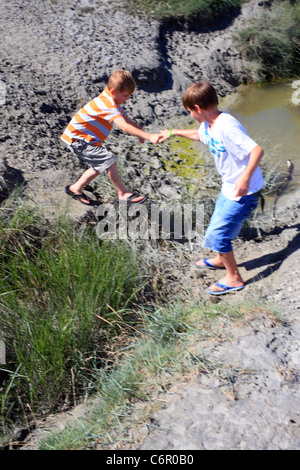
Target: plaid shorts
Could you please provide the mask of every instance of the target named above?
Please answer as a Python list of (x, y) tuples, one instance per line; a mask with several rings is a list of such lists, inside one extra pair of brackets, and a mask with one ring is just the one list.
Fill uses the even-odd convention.
[(70, 146), (70, 150), (77, 155), (78, 158), (89, 166), (94, 170), (101, 173), (108, 169), (113, 163), (117, 161), (117, 157), (111, 152), (101, 146), (97, 146), (86, 142), (82, 140), (73, 140)]

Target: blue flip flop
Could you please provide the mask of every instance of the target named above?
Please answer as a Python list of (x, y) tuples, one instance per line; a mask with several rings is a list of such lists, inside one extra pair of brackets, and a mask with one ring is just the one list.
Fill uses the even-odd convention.
[(220, 267), (215, 266), (211, 263), (209, 262), (209, 258), (205, 258), (204, 260), (203, 258), (203, 264), (204, 262), (205, 266), (202, 266), (198, 265), (195, 263), (196, 268), (201, 269), (205, 268), (214, 269), (225, 269), (222, 267), (218, 268)]
[(234, 287), (228, 286), (219, 282), (216, 282), (215, 285), (223, 289), (222, 291), (213, 291), (210, 289), (206, 289), (207, 292), (212, 295), (219, 295), (226, 294), (226, 293), (234, 291), (243, 289), (244, 288), (244, 284), (243, 286)]

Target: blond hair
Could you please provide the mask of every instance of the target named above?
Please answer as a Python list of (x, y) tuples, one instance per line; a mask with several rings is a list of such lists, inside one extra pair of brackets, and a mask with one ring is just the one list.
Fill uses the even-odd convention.
[(109, 78), (108, 83), (107, 81), (107, 86), (109, 90), (113, 89), (118, 92), (128, 91), (132, 94), (135, 89), (136, 85), (136, 83), (134, 79), (129, 71), (124, 70), (120, 70), (114, 71)]
[(194, 110), (196, 105), (205, 110), (214, 106), (218, 106), (218, 98), (215, 90), (213, 86), (209, 83), (205, 81), (201, 80), (201, 81), (196, 82), (189, 86), (185, 92), (183, 98), (183, 105), (186, 109), (190, 110)]

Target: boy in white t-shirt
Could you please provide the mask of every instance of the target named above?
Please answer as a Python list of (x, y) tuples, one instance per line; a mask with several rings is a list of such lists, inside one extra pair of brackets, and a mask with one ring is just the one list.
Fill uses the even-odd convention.
[(258, 203), (258, 192), (262, 189), (264, 182), (259, 166), (260, 161), (263, 156), (263, 149), (248, 136), (244, 128), (234, 117), (229, 114), (219, 111), (217, 94), (212, 85), (204, 81), (199, 81), (189, 86), (183, 97), (183, 105), (200, 124), (200, 129), (166, 129), (161, 132), (160, 143), (174, 135), (194, 140), (200, 140), (208, 146), (215, 161), (217, 170), (222, 178), (222, 187), (208, 228), (204, 238), (203, 246), (217, 252), (216, 256), (211, 259), (206, 258), (196, 262), (196, 268), (226, 269), (226, 275), (207, 290), (211, 295), (218, 295), (244, 288), (244, 283), (237, 266), (233, 252), (231, 241), (238, 236), (244, 222)]

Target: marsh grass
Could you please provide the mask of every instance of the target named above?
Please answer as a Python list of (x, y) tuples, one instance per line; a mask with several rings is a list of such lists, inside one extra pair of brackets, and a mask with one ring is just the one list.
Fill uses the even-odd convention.
[(18, 207), (2, 206), (0, 217), (0, 245), (1, 253), (0, 270), (1, 280), (0, 303), (0, 330), (6, 345), (7, 363), (1, 367), (1, 415), (4, 428), (11, 420), (17, 421), (19, 415), (28, 411), (37, 414), (54, 409), (73, 399), (73, 386), (76, 381), (76, 394), (80, 395), (89, 388), (90, 379), (90, 368), (102, 365), (105, 345), (121, 328), (131, 314), (129, 305), (143, 281), (137, 277), (136, 261), (129, 246), (121, 243), (99, 242), (93, 229), (86, 227), (80, 230), (71, 226), (67, 219), (58, 221), (55, 226), (51, 226), (31, 208), (21, 203)]
[(260, 82), (281, 78), (297, 76), (299, 74), (300, 60), (300, 0), (282, 2), (274, 1), (271, 8), (262, 12), (259, 16), (253, 17), (247, 20), (247, 25), (236, 33), (234, 37), (243, 57), (249, 64), (249, 81)]

